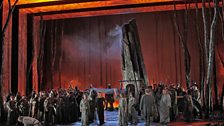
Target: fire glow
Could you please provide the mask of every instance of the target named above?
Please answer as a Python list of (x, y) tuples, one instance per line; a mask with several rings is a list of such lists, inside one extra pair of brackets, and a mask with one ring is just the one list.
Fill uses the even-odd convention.
[(114, 108), (118, 108), (119, 104), (119, 100), (115, 100), (115, 102), (113, 104)]

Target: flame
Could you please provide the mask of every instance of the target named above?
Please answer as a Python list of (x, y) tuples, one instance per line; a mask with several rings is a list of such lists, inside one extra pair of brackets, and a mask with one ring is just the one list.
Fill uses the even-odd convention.
[(118, 108), (119, 104), (119, 100), (115, 100), (115, 102), (113, 104), (114, 108)]

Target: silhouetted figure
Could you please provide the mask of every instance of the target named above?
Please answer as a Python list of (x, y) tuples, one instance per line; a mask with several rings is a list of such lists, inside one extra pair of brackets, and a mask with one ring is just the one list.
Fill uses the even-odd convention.
[(32, 98), (30, 100), (30, 106), (29, 115), (34, 118), (37, 118), (38, 106), (38, 95), (34, 92), (33, 91)]
[(40, 96), (38, 98), (38, 120), (43, 121), (44, 119), (44, 102), (46, 98), (46, 93), (44, 92), (40, 92)]
[(101, 93), (98, 93), (98, 96), (96, 100), (97, 113), (100, 125), (103, 125), (105, 123), (104, 120), (104, 107), (105, 99), (103, 98)]
[(193, 104), (192, 97), (189, 93), (191, 92), (188, 91), (184, 97), (184, 115), (185, 121), (189, 122), (193, 121)]
[(88, 98), (90, 107), (89, 120), (90, 123), (94, 122), (94, 121), (96, 118), (95, 114), (96, 116), (96, 104), (97, 92), (95, 90), (91, 89), (90, 90), (89, 97)]
[[(113, 95), (115, 94), (111, 93), (113, 94), (107, 94), (105, 95), (106, 103), (105, 102), (106, 106), (106, 110), (113, 111), (114, 109), (113, 102), (114, 104), (114, 99)], [(109, 83), (108, 85), (108, 89), (111, 89), (111, 85)], [(111, 107), (108, 107), (108, 103), (109, 105)]]
[(45, 126), (49, 126), (53, 125), (54, 121), (54, 100), (53, 93), (51, 93), (48, 95), (50, 96), (46, 98), (44, 102), (44, 124)]
[(171, 86), (169, 91), (170, 91), (171, 102), (170, 115), (170, 119), (173, 120), (175, 119), (178, 114), (177, 98), (177, 92), (173, 86)]
[(18, 103), (17, 102), (17, 107), (21, 116), (28, 116), (29, 114), (29, 104), (27, 99), (26, 96), (22, 96), (22, 97)]
[(7, 117), (7, 125), (12, 125), (16, 123), (18, 115), (16, 107), (16, 103), (14, 99), (14, 96), (10, 96), (10, 100), (6, 103), (8, 105), (6, 105), (8, 114)]

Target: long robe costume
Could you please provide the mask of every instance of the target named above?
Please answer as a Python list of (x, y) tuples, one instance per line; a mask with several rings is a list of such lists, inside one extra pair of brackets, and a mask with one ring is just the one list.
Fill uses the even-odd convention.
[(70, 117), (70, 122), (76, 122), (78, 119), (78, 111), (77, 113), (78, 109), (78, 105), (75, 97), (74, 94), (70, 94), (69, 100), (70, 102), (70, 106), (71, 110), (69, 111), (70, 115), (69, 113)]
[(88, 98), (90, 107), (89, 120), (90, 123), (94, 122), (94, 121), (96, 118), (96, 102), (97, 92), (95, 90), (91, 89), (90, 90), (89, 97)]
[(7, 125), (10, 125), (15, 124), (18, 116), (15, 104), (16, 104), (15, 101), (11, 101), (11, 100), (7, 102), (7, 111), (8, 109), (7, 113), (8, 111), (7, 116)]
[(29, 112), (31, 117), (36, 118), (37, 118), (38, 106), (38, 100), (36, 96), (34, 99), (33, 97), (30, 101), (30, 108)]
[(44, 102), (46, 98), (45, 96), (40, 96), (38, 99), (38, 120), (43, 121), (44, 117)]
[(146, 122), (146, 126), (149, 126), (150, 124), (151, 121), (152, 123), (153, 118), (155, 115), (156, 110), (154, 109), (156, 109), (155, 105), (156, 107), (155, 99), (153, 95), (150, 95), (147, 94), (143, 95), (141, 99), (140, 106), (141, 114), (143, 115)]
[(45, 99), (44, 104), (44, 125), (47, 126), (53, 125), (54, 121), (54, 107), (53, 98), (49, 97)]
[(187, 122), (191, 122), (193, 119), (193, 105), (192, 96), (187, 94), (184, 96), (184, 115), (185, 119)]
[(96, 101), (97, 110), (98, 118), (101, 126), (102, 125), (104, 124), (104, 107), (103, 103), (105, 102), (105, 99), (101, 97), (102, 98), (97, 98)]
[(89, 119), (90, 107), (88, 99), (84, 99), (86, 100), (82, 99), (80, 103), (80, 108), (81, 116), (81, 120), (82, 126), (88, 126), (89, 124)]
[(133, 124), (137, 123), (138, 117), (137, 116), (137, 112), (135, 108), (136, 106), (136, 99), (134, 97), (130, 97), (129, 99), (128, 106), (128, 112), (129, 116), (131, 119), (131, 123), (135, 123)]
[(125, 98), (120, 98), (119, 103), (119, 108), (118, 112), (119, 118), (119, 124), (118, 122), (119, 126), (127, 126), (127, 99)]
[(171, 104), (170, 113), (170, 118), (171, 120), (175, 120), (175, 119), (178, 114), (177, 98), (177, 93), (175, 89), (170, 89)]
[(59, 97), (58, 99), (57, 97), (56, 110), (56, 123), (59, 124), (64, 124), (63, 108), (64, 104), (63, 98)]
[(25, 99), (21, 99), (17, 104), (17, 106), (19, 110), (20, 115), (24, 116), (28, 116), (29, 114), (29, 104), (27, 100)]
[(162, 124), (166, 124), (170, 122), (170, 114), (171, 102), (171, 98), (169, 94), (163, 94), (159, 102), (159, 108), (160, 122)]

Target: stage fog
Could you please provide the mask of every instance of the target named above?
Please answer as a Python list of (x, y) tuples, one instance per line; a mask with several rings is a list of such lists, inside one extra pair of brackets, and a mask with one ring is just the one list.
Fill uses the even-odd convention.
[[(150, 84), (155, 83), (163, 82), (168, 84), (173, 83), (180, 83), (185, 87), (184, 64), (182, 48), (172, 20), (173, 13), (169, 12), (157, 12), (153, 13), (129, 14), (114, 15), (110, 16), (92, 17), (57, 20), (52, 20), (42, 21), (41, 30), (42, 34), (43, 50), (43, 72), (41, 89), (46, 89), (62, 87), (77, 86), (82, 89), (87, 89), (91, 83), (96, 87), (105, 87), (109, 82), (114, 87), (120, 87), (119, 80), (122, 80), (121, 55), (121, 49), (122, 33), (120, 29), (123, 23), (127, 22), (131, 19), (135, 18), (137, 23), (141, 46)], [(191, 79), (199, 83), (199, 67), (199, 49), (197, 41), (197, 36), (195, 32), (195, 21), (190, 20), (188, 26), (191, 31), (188, 31), (188, 46), (191, 57)], [(221, 41), (221, 37), (218, 37), (218, 40), (216, 44), (216, 59), (217, 81), (220, 86), (224, 83), (224, 68), (220, 60), (224, 58), (224, 45)], [(178, 22), (183, 23), (182, 17), (184, 14), (178, 16)], [(194, 13), (190, 12), (191, 14), (189, 19), (194, 19)], [(200, 29), (201, 39), (203, 38), (203, 29)], [(179, 14), (183, 13), (181, 10)]]

